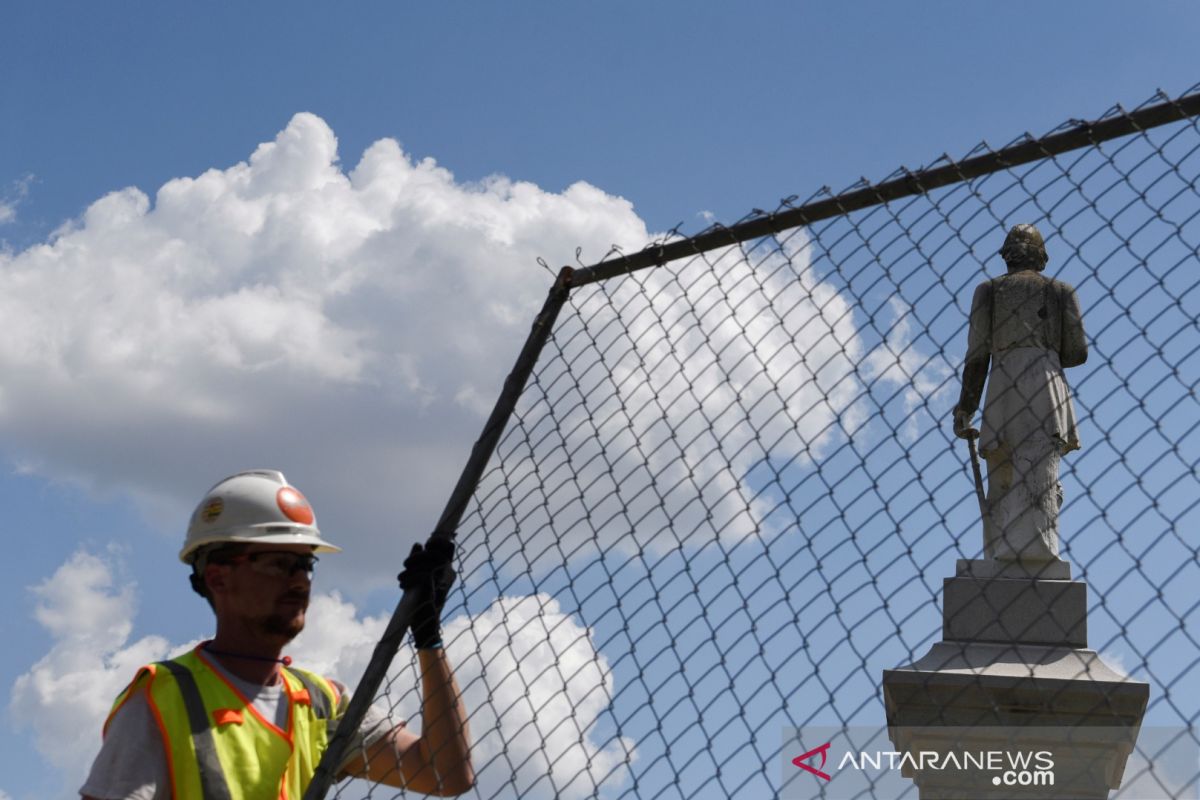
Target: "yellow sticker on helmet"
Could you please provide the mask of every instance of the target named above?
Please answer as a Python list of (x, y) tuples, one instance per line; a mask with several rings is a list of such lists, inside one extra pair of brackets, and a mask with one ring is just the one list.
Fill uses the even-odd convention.
[(211, 523), (217, 519), (223, 511), (224, 505), (223, 499), (219, 497), (215, 497), (206, 502), (202, 508), (200, 514), (202, 520), (207, 523)]

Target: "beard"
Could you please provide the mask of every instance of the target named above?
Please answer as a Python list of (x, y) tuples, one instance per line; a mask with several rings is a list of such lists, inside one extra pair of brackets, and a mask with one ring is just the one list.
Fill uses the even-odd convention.
[(262, 632), (270, 636), (282, 638), (289, 643), (294, 638), (303, 630), (305, 623), (305, 614), (301, 612), (290, 615), (276, 614), (268, 615), (262, 622)]
[(260, 624), (262, 633), (275, 638), (280, 638), (289, 643), (304, 629), (306, 619), (307, 597), (298, 597), (290, 596), (282, 599), (293, 601), (303, 600), (303, 605), (287, 613), (275, 613), (269, 614), (262, 619)]

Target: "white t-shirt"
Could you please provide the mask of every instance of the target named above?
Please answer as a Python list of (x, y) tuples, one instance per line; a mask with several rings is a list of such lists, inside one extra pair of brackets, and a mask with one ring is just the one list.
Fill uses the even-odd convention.
[[(111, 721), (103, 745), (79, 794), (103, 800), (170, 800), (170, 782), (162, 739), (144, 692), (135, 692), (121, 707)], [(245, 682), (214, 663), (215, 668), (246, 697), (265, 719), (273, 721), (280, 728), (286, 728), (288, 707), (284, 696), (282, 683), (266, 686)], [(339, 773), (367, 747), (375, 743), (399, 723), (392, 723), (374, 707), (369, 707), (339, 769)], [(339, 683), (333, 681), (340, 695), (339, 713), (349, 704), (349, 692)], [(331, 737), (337, 721), (330, 720)]]

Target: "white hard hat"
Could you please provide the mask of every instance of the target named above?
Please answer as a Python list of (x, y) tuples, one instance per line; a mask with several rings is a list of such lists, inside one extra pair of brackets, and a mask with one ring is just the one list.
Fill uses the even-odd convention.
[(210, 489), (192, 514), (183, 548), (178, 556), (185, 563), (192, 563), (198, 549), (209, 544), (229, 542), (312, 545), (317, 552), (336, 552), (341, 549), (321, 539), (311, 505), (301, 493), (289, 484), (281, 472), (273, 470), (249, 470), (225, 478)]

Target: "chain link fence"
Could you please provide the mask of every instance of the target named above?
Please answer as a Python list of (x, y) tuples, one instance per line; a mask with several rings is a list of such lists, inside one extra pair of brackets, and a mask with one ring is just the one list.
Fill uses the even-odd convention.
[[(1200, 95), (1191, 92), (1032, 137), (836, 194), (827, 191), (692, 237), (671, 236), (638, 254), (615, 253), (558, 288), (565, 303), (458, 527), (461, 578), (447, 609), (447, 646), (470, 711), (477, 785), (471, 797), (761, 798), (779, 795), (785, 728), (884, 726), (880, 673), (919, 658), (941, 637), (941, 590), (959, 558), (981, 558), (982, 534), (966, 445), (952, 433), (972, 290), (982, 279), (1005, 271), (996, 251), (1013, 223), (1034, 223), (1045, 234), (1050, 274), (1076, 287), (1091, 357), (1069, 373), (1083, 448), (1063, 459), (1062, 555), (1088, 585), (1088, 640), (1106, 662), (1152, 687), (1144, 725), (1184, 730), (1193, 738), (1200, 719), (1200, 551), (1199, 516), (1200, 228)], [(1163, 777), (1149, 752), (1134, 751), (1119, 797), (1175, 797), (1197, 774)], [(375, 700), (395, 718), (421, 719), (415, 666), (401, 657)], [(398, 790), (351, 780), (337, 785), (336, 797), (391, 797)]]

